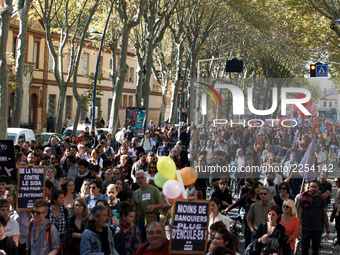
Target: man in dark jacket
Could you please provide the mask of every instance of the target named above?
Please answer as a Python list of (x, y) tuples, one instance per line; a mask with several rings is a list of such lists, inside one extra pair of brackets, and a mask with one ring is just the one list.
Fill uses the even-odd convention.
[(75, 189), (77, 193), (79, 193), (81, 189), (84, 179), (96, 179), (96, 177), (91, 174), (88, 168), (89, 168), (89, 162), (85, 159), (80, 159), (78, 162), (78, 171), (77, 175), (75, 179)]

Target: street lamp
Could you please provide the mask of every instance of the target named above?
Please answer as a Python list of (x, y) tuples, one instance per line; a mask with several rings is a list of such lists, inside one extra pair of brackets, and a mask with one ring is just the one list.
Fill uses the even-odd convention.
[(199, 37), (197, 37), (198, 35), (199, 28), (198, 28), (194, 37), (194, 39), (191, 46), (188, 57), (186, 63), (185, 71), (184, 74), (182, 82), (181, 92), (180, 101), (179, 118), (179, 128), (178, 137), (180, 137), (181, 126), (180, 124), (182, 120), (182, 116), (183, 100), (184, 85), (186, 77), (187, 70), (191, 54), (193, 47), (197, 38), (201, 38), (210, 37), (207, 35), (203, 35)]
[[(107, 27), (109, 20), (113, 7), (115, 1), (113, 0), (111, 6), (102, 35), (100, 46), (99, 50), (98, 55), (95, 72), (93, 86), (93, 98), (92, 103), (91, 122), (91, 131), (94, 129), (95, 125), (95, 115), (96, 97), (96, 93), (97, 81), (99, 69), (101, 53), (104, 40)], [(90, 32), (100, 34), (100, 32), (93, 30)]]

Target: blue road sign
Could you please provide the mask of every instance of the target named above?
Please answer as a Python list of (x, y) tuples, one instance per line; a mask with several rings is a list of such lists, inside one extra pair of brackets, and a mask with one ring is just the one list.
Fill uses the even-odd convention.
[(328, 77), (328, 72), (327, 67), (329, 66), (325, 65), (316, 65), (316, 77)]

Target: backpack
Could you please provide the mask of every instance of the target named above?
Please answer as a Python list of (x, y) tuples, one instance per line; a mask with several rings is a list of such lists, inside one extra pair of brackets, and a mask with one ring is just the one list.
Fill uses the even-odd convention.
[[(54, 224), (49, 221), (48, 221), (46, 225), (45, 232), (46, 230), (46, 242), (47, 240), (46, 246), (48, 246), (50, 244), (51, 240), (51, 229)], [(31, 230), (32, 232), (34, 222), (30, 222), (29, 227), (29, 233), (27, 239), (28, 237), (28, 245), (26, 253), (26, 255), (29, 255), (30, 253), (30, 246)], [(63, 248), (62, 243), (59, 237), (59, 241), (60, 249), (58, 254), (64, 255), (63, 254)]]

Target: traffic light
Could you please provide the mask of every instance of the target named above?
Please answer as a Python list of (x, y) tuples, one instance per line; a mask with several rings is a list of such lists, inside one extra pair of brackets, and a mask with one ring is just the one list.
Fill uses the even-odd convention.
[(315, 64), (311, 64), (310, 67), (310, 77), (316, 77), (316, 65)]

